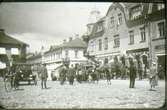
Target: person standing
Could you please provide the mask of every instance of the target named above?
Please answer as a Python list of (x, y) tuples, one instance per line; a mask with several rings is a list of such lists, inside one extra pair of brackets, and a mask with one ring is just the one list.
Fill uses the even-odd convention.
[(69, 84), (72, 85), (73, 85), (75, 75), (75, 71), (73, 65), (71, 65), (71, 69), (70, 67), (68, 71), (68, 76)]
[(65, 65), (63, 65), (63, 66), (59, 71), (60, 83), (62, 86), (66, 80), (66, 77), (67, 69)]
[(135, 84), (136, 72), (136, 67), (134, 63), (132, 58), (130, 58), (130, 65), (129, 70), (130, 74), (129, 72), (130, 76), (130, 84), (129, 88), (134, 88)]
[(40, 70), (41, 78), (41, 84), (42, 90), (45, 86), (45, 90), (47, 88), (46, 84), (48, 76), (46, 65), (47, 64), (43, 64)]
[(143, 72), (142, 65), (141, 61), (138, 61), (138, 72), (139, 80), (142, 80), (143, 78)]
[(156, 88), (154, 87), (158, 85), (158, 76), (157, 72), (156, 63), (154, 62), (153, 61), (152, 66), (149, 77), (150, 83), (150, 88), (151, 86), (150, 90), (153, 90), (153, 88)]

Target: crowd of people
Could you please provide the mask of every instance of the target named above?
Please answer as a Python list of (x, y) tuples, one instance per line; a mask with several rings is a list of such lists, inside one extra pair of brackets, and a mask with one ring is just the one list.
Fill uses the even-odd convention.
[[(77, 65), (73, 66), (75, 65), (64, 64), (59, 70), (59, 77), (56, 79), (59, 80), (61, 85), (62, 85), (66, 82), (64, 81), (68, 81), (70, 85), (73, 85), (74, 81), (76, 81), (80, 83), (86, 82), (93, 83), (98, 83), (100, 79), (101, 80), (106, 80), (107, 84), (111, 85), (112, 82), (110, 81), (113, 79), (126, 79), (130, 80), (129, 87), (130, 88), (135, 88), (135, 80), (137, 77), (140, 81), (141, 80), (144, 78), (149, 78), (150, 80), (150, 86), (151, 90), (157, 86), (158, 84), (158, 78), (159, 74), (162, 70), (157, 71), (157, 64), (154, 62), (152, 62), (152, 68), (148, 68), (148, 67), (146, 64), (143, 68), (141, 62), (133, 58), (128, 58), (128, 64), (126, 60), (121, 57), (119, 61), (117, 57), (114, 57), (114, 59), (112, 63), (107, 63), (109, 62), (104, 63), (103, 66), (99, 64), (84, 65), (84, 64)], [(14, 76), (12, 80), (11, 81), (11, 85), (17, 88), (19, 84), (18, 83), (24, 73), (24, 77), (29, 77), (29, 75), (33, 75), (34, 81), (37, 81), (35, 80), (37, 76), (38, 75), (39, 75), (41, 80), (41, 87), (42, 89), (47, 88), (47, 84), (46, 84), (48, 76), (47, 67), (46, 69), (46, 64), (41, 64), (38, 69), (34, 72), (35, 71), (31, 68), (27, 68), (26, 66), (13, 66), (9, 68), (8, 67), (4, 73), (11, 74)], [(37, 74), (32, 74), (34, 73), (36, 73)], [(161, 75), (160, 79), (162, 77)]]
[(141, 80), (144, 78), (149, 78), (150, 80), (150, 91), (158, 85), (158, 77), (157, 66), (155, 62), (152, 62), (151, 68), (148, 69), (146, 65), (143, 70), (141, 67), (141, 63), (136, 63), (137, 61), (133, 58), (128, 58), (128, 60), (129, 64), (127, 65), (124, 60), (119, 60), (123, 62), (119, 62), (117, 58), (115, 56), (113, 64), (107, 65), (109, 64), (105, 64), (102, 66), (98, 65), (100, 64), (88, 65), (78, 65), (74, 67), (74, 65), (63, 65), (61, 69), (59, 71), (59, 78), (57, 78), (60, 82), (61, 85), (63, 85), (65, 81), (68, 81), (70, 85), (73, 85), (74, 81), (76, 81), (80, 83), (86, 82), (93, 83), (97, 82), (102, 79), (106, 80), (109, 85), (111, 84), (111, 79), (119, 79), (117, 78), (124, 79), (130, 79), (129, 88), (135, 88), (135, 80), (137, 77), (140, 81)]

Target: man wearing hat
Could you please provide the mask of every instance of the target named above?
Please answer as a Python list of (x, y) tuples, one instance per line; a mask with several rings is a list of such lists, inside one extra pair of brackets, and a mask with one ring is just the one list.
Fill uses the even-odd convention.
[(47, 64), (42, 64), (42, 67), (40, 68), (41, 80), (41, 84), (42, 90), (45, 86), (45, 90), (47, 88), (46, 83), (48, 76), (46, 65)]

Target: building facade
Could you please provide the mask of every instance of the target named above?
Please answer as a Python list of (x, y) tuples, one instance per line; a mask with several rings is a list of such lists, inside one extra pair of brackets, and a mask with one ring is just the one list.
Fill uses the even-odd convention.
[[(86, 36), (88, 40), (88, 46), (87, 51), (90, 56), (95, 56), (96, 59), (103, 63), (106, 59), (109, 60), (113, 58), (113, 56), (120, 56), (123, 54), (131, 55), (135, 57), (139, 56), (142, 61), (144, 55), (147, 64), (150, 60), (157, 61), (158, 57), (162, 59), (164, 58), (165, 54), (165, 20), (164, 4), (142, 3), (113, 3), (109, 8), (106, 15), (95, 23), (93, 24), (93, 28), (91, 32)], [(88, 29), (90, 32), (89, 28)]]
[[(83, 40), (79, 38), (75, 38), (75, 39), (70, 38), (68, 42), (64, 40), (64, 43), (60, 45), (52, 46), (50, 47), (49, 51), (44, 52), (43, 58), (44, 57), (42, 62), (46, 64), (47, 70), (48, 68), (49, 79), (51, 79), (51, 72), (55, 70), (56, 72), (56, 69), (60, 67), (62, 64), (63, 66), (63, 62), (68, 62), (70, 67), (72, 65), (74, 66), (78, 64), (85, 63), (87, 62), (87, 60), (84, 56), (84, 52), (86, 49), (86, 44)], [(57, 72), (56, 74), (58, 74)]]
[(12, 64), (17, 63), (25, 63), (26, 61), (26, 47), (29, 45), (23, 42), (13, 38), (6, 34), (4, 30), (2, 28), (0, 31), (0, 60), (1, 64), (5, 65), (6, 66), (12, 66)]

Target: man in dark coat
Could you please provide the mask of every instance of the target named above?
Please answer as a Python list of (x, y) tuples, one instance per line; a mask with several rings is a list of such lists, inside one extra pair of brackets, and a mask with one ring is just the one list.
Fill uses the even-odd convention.
[(43, 85), (45, 88), (46, 89), (47, 88), (46, 83), (48, 76), (46, 65), (47, 64), (43, 64), (41, 68), (40, 67), (41, 80), (41, 86), (43, 90)]
[(68, 77), (69, 83), (71, 85), (73, 85), (75, 74), (75, 70), (72, 64), (70, 69), (69, 67), (68, 73)]
[(63, 85), (66, 79), (66, 76), (67, 70), (65, 65), (63, 65), (63, 66), (59, 71), (60, 80), (60, 84)]
[(104, 72), (106, 76), (107, 82), (110, 86), (111, 83), (111, 79), (112, 77), (110, 72), (108, 68), (104, 68)]
[(132, 59), (130, 59), (130, 65), (129, 69), (130, 75), (130, 84), (129, 88), (134, 88), (136, 75), (136, 68), (134, 63)]

